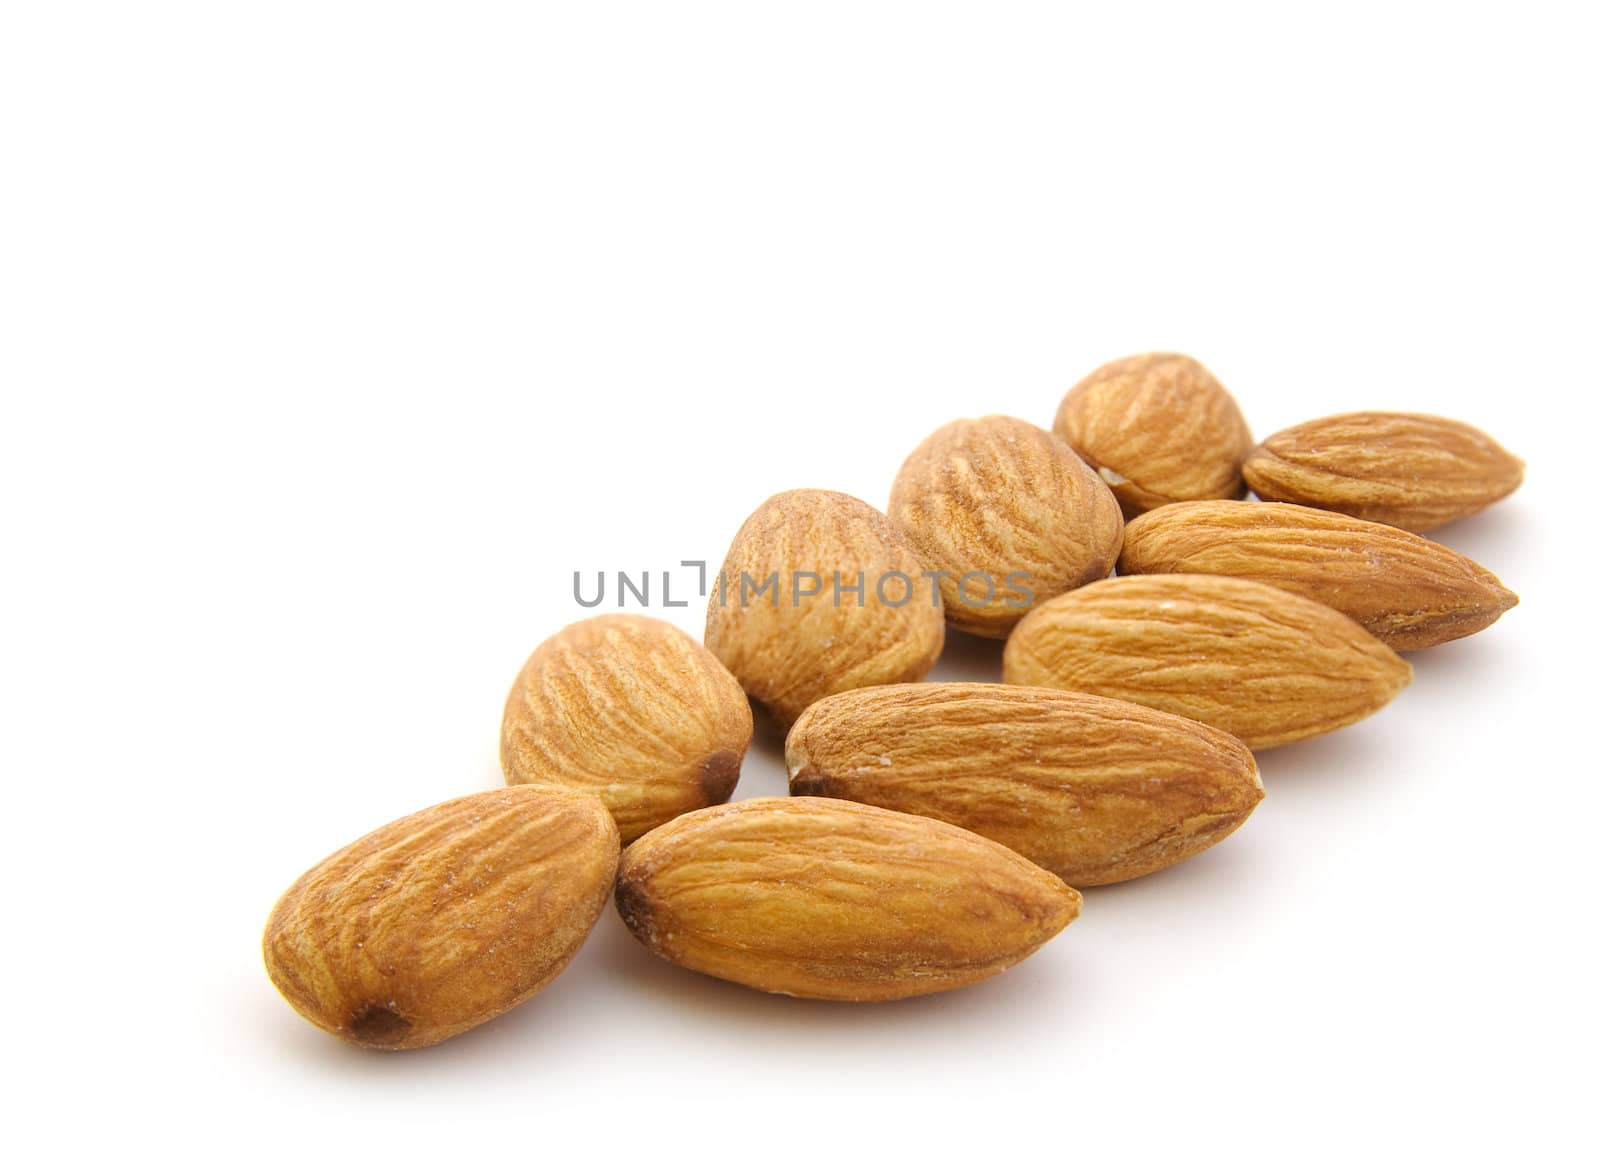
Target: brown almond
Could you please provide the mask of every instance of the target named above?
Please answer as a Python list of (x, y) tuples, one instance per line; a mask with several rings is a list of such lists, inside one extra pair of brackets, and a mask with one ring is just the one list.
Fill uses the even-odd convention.
[(1206, 368), (1190, 356), (1173, 353), (1148, 353), (1108, 363), (1081, 380), (1063, 397), (1054, 422), (1054, 432), (1066, 440), (1109, 485), (1129, 517), (1174, 501), (1205, 499), (1238, 499), (1245, 491), (1240, 468), (1254, 441), (1235, 400)]
[(1170, 505), (1141, 517), (1128, 526), (1118, 570), (1123, 574), (1205, 573), (1239, 577), (1285, 589), (1343, 612), (1398, 652), (1425, 648), (1475, 633), (1492, 624), (1518, 600), (1493, 574), (1471, 560), (1435, 542), (1400, 529), (1328, 511), (1288, 504), (1244, 502), (1206, 502)]
[(746, 520), (735, 537), (708, 600), (705, 644), (751, 694), (787, 726), (812, 702), (825, 695), (867, 685), (919, 680), (932, 667), (944, 642), (944, 620), (933, 585), (915, 551), (885, 516), (859, 499), (841, 493), (810, 489), (784, 492), (767, 500)]
[(1277, 432), (1262, 442), (1244, 463), (1243, 476), (1260, 499), (1313, 506), (1421, 533), (1478, 512), (1513, 492), (1522, 482), (1524, 463), (1483, 432), (1459, 421), (1422, 414), (1359, 411), (1322, 418)]
[(564, 968), (587, 936), (611, 892), (620, 850), (616, 827), (600, 800), (579, 791), (525, 786), (475, 794), (446, 802), (393, 822), (333, 854), (303, 875), (281, 898), (270, 915), (262, 944), (267, 973), (288, 1002), (310, 1023), (365, 1048), (401, 1049), (432, 1045), (493, 1018), (544, 988)]
[(1313, 737), (1361, 720), (1386, 705), (1411, 679), (1411, 666), (1339, 612), (1280, 589), (1231, 577), (1180, 574), (1119, 577), (1067, 594), (1036, 609), (1015, 629), (1004, 650), (1004, 676), (1007, 683), (1081, 691), (1141, 704), (1220, 728), (1258, 749)]
[(1062, 439), (1019, 419), (997, 415), (952, 422), (925, 439), (908, 458), (894, 481), (888, 515), (906, 535), (928, 569), (937, 573), (946, 620), (957, 628), (983, 637), (1002, 638), (1033, 604), (1110, 574), (1120, 548), (1123, 521), (1115, 496)]
[(937, 820), (831, 799), (779, 798), (744, 801), (687, 815), (641, 838), (625, 851), (615, 892), (618, 908), (630, 931), (653, 953), (679, 966), (765, 991), (802, 997), (848, 1001), (882, 1001), (952, 989), (987, 979), (1024, 959), (1076, 917), (1082, 898), (1060, 879), (998, 843)]
[(1079, 888), (1141, 877), (1195, 855), (1231, 834), (1249, 815), (1264, 794), (1254, 759), (1241, 741), (1210, 726), (1130, 702), (1048, 688), (972, 683), (927, 683), (869, 688), (825, 698), (807, 709), (791, 730), (785, 747), (792, 795), (847, 799), (953, 823), (1006, 845)]
[(706, 648), (669, 622), (639, 615), (607, 614), (572, 623), (537, 647), (516, 678), (504, 707), (500, 753), (507, 783), (540, 783), (574, 787), (598, 796), (614, 816), (625, 843), (682, 813), (727, 801), (735, 786), (752, 733), (751, 710), (738, 682)]

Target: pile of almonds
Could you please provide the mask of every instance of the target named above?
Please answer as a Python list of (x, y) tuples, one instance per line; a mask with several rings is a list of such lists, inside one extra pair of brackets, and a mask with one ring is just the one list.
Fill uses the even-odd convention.
[[(1366, 412), (1309, 421), (1255, 444), (1235, 401), (1202, 365), (1180, 354), (1150, 354), (1106, 364), (1065, 395), (1051, 433), (1008, 416), (951, 422), (914, 449), (894, 481), (887, 515), (846, 494), (790, 490), (761, 504), (736, 534), (708, 606), (704, 646), (660, 619), (614, 613), (570, 624), (537, 648), (516, 678), (505, 706), (500, 749), (507, 787), (451, 800), (378, 829), (303, 874), (272, 910), (263, 942), (267, 972), (289, 1003), (314, 1024), (361, 1046), (395, 1049), (430, 1045), (495, 1017), (548, 985), (582, 945), (610, 897), (637, 940), (670, 963), (773, 993), (848, 1001), (886, 1000), (971, 985), (1021, 961), (1077, 917), (1083, 887), (1135, 879), (1199, 853), (1239, 828), (1264, 794), (1253, 751), (1321, 735), (1374, 714), (1408, 684), (1413, 669), (1399, 655), (1481, 631), (1517, 601), (1487, 569), (1418, 533), (1479, 511), (1519, 486), (1523, 464), (1474, 427), (1426, 415)], [(785, 728), (791, 796), (728, 804), (753, 732), (752, 698)], [(1004, 684), (923, 683), (943, 644), (946, 626), (1004, 642)], [(745, 601), (738, 587), (777, 573), (780, 588)], [(788, 591), (795, 573), (832, 587)]]

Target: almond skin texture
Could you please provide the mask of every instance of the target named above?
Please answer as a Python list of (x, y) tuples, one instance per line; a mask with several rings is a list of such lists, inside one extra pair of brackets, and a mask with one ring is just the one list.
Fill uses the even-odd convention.
[[(768, 499), (748, 518), (735, 536), (708, 602), (705, 643), (752, 697), (763, 703), (785, 727), (817, 698), (862, 686), (919, 680), (932, 667), (944, 642), (944, 620), (931, 579), (913, 549), (884, 515), (855, 497), (835, 492), (809, 489), (785, 492)], [(757, 591), (775, 576), (775, 583), (762, 594)]]
[(1462, 422), (1422, 414), (1361, 412), (1332, 416), (1285, 429), (1264, 440), (1245, 463), (1243, 473), (1252, 490), (1263, 500), (1309, 505), (1417, 532), (1427, 531), (1479, 511), (1514, 491), (1522, 481), (1524, 464), (1486, 434)]
[(1313, 737), (1355, 722), (1379, 710), (1410, 682), (1411, 666), (1354, 622), (1331, 609), (1288, 592), (1245, 580), (1201, 574), (1114, 578), (1064, 596), (1038, 608), (1018, 626), (1004, 649), (1004, 676), (1007, 683), (1059, 687), (1138, 703), (1214, 726), (1259, 749)]
[(1345, 613), (1396, 651), (1417, 650), (1476, 633), (1492, 624), (1518, 600), (1491, 572), (1446, 547), (1400, 529), (1319, 509), (1288, 504), (1243, 502), (1171, 504), (1129, 524), (1118, 569), (1122, 574), (1205, 573), (1246, 578), (1291, 591)]
[(958, 629), (982, 636), (1002, 639), (1033, 604), (1111, 574), (1120, 548), (1123, 522), (1115, 496), (1061, 438), (1021, 420), (997, 415), (953, 422), (932, 434), (909, 456), (893, 483), (888, 516), (906, 535), (929, 570), (944, 573), (939, 584), (946, 620)]
[(843, 1001), (882, 1001), (952, 989), (987, 979), (1025, 958), (1076, 918), (1082, 898), (1058, 878), (994, 841), (935, 820), (828, 798), (755, 799), (689, 814), (647, 835), (625, 851), (617, 883), (617, 906), (630, 931), (652, 952), (677, 965), (771, 993)]
[(320, 1028), (364, 1048), (401, 1049), (433, 1045), (501, 1014), (542, 989), (564, 968), (593, 927), (611, 889), (621, 847), (615, 825), (600, 800), (578, 791), (525, 786), (463, 796), (398, 820), (340, 850), (307, 872), (282, 896), (270, 915), (262, 944), (266, 968), (276, 987), (297, 1011)]
[(1134, 879), (1174, 864), (1225, 838), (1247, 818), (1264, 794), (1253, 757), (1238, 739), (1205, 725), (1133, 703), (1056, 689), (971, 683), (928, 683), (863, 689), (821, 700), (804, 713), (789, 733), (786, 749), (792, 795), (848, 799), (953, 823), (1004, 844), (1078, 888)]
[(501, 734), (501, 761), (507, 783), (542, 783), (579, 788), (598, 796), (612, 813), (625, 843), (685, 812), (727, 801), (734, 789), (752, 733), (752, 713), (738, 682), (707, 649), (672, 624), (644, 616), (608, 614), (573, 623), (541, 644), (521, 670), (506, 701)]
[(1206, 368), (1189, 356), (1172, 353), (1152, 353), (1120, 359), (1098, 368), (1067, 392), (1058, 410), (1053, 427), (1111, 487), (1128, 518), (1173, 501), (1240, 498), (1246, 492), (1240, 469), (1254, 442), (1235, 400)]

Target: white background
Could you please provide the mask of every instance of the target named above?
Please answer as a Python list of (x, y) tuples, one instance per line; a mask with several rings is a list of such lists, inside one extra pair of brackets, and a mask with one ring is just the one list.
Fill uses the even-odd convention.
[[(319, 1163), (778, 1163), (969, 1164), (1575, 1162), (1594, 1155), (1594, 764), (1593, 499), (1597, 231), (1595, 39), (1580, 6), (841, 5), (352, 5), (12, 3), (0, 18), (0, 474), (4, 480), (5, 1024), (12, 1148)], [(901, 457), (950, 417), (1005, 411), (1048, 425), (1062, 391), (1101, 361), (1157, 346), (1192, 351), (1233, 390), (1258, 434), (1345, 408), (1413, 408), (1472, 420), (1529, 460), (1527, 486), (1506, 504), (1438, 535), (1499, 573), (1523, 603), (1482, 636), (1417, 655), (1413, 687), (1369, 723), (1261, 758), (1269, 798), (1227, 844), (1166, 874), (1089, 894), (1081, 919), (1026, 965), (971, 991), (875, 1007), (778, 1000), (673, 969), (645, 954), (610, 913), (549, 991), (494, 1024), (437, 1048), (393, 1057), (347, 1049), (297, 1019), (261, 971), (258, 931), (280, 891), (322, 855), (401, 813), (499, 782), (495, 743), (504, 689), (532, 646), (575, 616), (570, 574), (719, 560), (741, 518), (774, 490), (828, 486), (883, 504)], [(784, 791), (776, 744), (753, 748), (737, 797)], [(960, 641), (938, 676), (994, 677), (996, 647)], [(699, 633), (700, 609), (656, 611)]]

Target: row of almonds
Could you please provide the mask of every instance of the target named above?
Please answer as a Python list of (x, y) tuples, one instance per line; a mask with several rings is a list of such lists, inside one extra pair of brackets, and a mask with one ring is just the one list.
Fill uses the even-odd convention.
[[(1052, 432), (1006, 416), (954, 422), (928, 437), (902, 465), (885, 514), (846, 494), (790, 491), (764, 502), (736, 534), (709, 602), (704, 645), (656, 618), (615, 613), (575, 623), (538, 646), (515, 681), (505, 708), (500, 752), (508, 787), (452, 800), (381, 828), (310, 869), (273, 908), (263, 944), (268, 972), (289, 1003), (318, 1026), (365, 1047), (402, 1048), (432, 1044), (490, 1019), (541, 989), (568, 963), (613, 895), (626, 927), (655, 954), (687, 968), (775, 993), (853, 1001), (890, 999), (969, 985), (1021, 961), (1076, 917), (1083, 887), (1135, 879), (1190, 857), (1234, 832), (1263, 796), (1253, 751), (1324, 734), (1375, 713), (1409, 683), (1412, 667), (1398, 656), (1483, 630), (1517, 601), (1488, 570), (1418, 533), (1480, 510), (1517, 487), (1523, 465), (1482, 432), (1448, 419), (1393, 413), (1348, 414), (1293, 427), (1256, 445), (1233, 399), (1204, 367), (1183, 355), (1150, 354), (1105, 365), (1065, 395)], [(785, 727), (791, 797), (729, 803), (753, 729), (751, 697)], [(941, 652), (947, 626), (1004, 642), (1004, 684), (921, 682)]]

